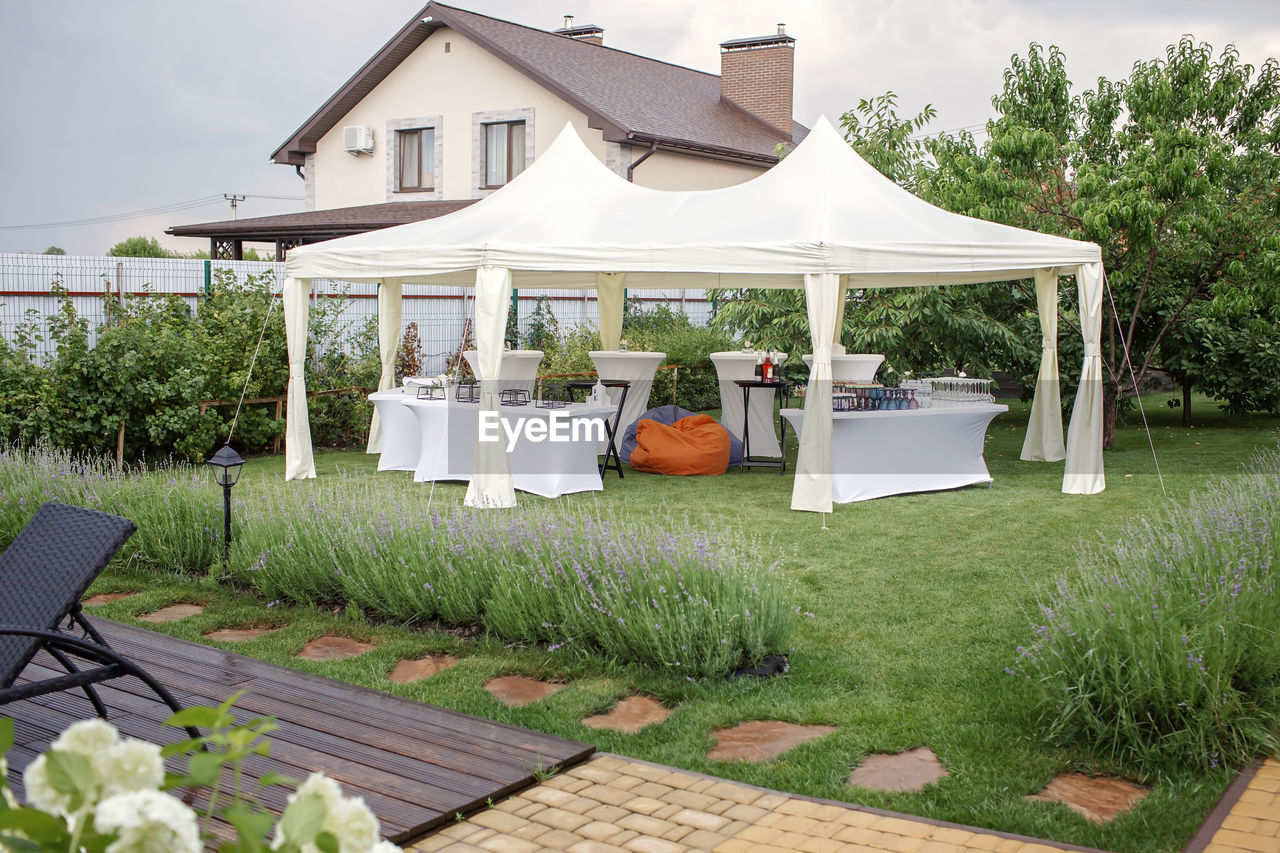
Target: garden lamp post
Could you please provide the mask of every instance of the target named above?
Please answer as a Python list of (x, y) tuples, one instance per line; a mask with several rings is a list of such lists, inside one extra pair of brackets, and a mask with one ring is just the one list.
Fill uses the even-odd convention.
[(231, 489), (237, 483), (245, 460), (228, 444), (218, 450), (208, 462), (213, 467), (215, 482), (222, 486), (224, 498), (224, 562), (229, 560), (229, 555), (231, 536)]

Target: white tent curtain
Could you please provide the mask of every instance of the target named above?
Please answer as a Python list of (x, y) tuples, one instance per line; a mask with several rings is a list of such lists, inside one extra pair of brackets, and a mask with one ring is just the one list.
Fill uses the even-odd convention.
[(1083, 366), (1067, 436), (1065, 469), (1062, 492), (1072, 494), (1093, 494), (1105, 490), (1105, 479), (1103, 468), (1103, 377), (1101, 359), (1101, 324), (1103, 281), (1102, 263), (1081, 264), (1076, 271), (1079, 298), (1081, 327), (1084, 344)]
[(841, 341), (849, 284), (848, 275), (841, 275), (839, 292), (834, 331), (832, 342), (832, 349), (834, 354), (845, 354), (846, 349)]
[(289, 371), (287, 390), (285, 480), (312, 478), (316, 476), (312, 449), (304, 373), (307, 347), (308, 303), (312, 280), (286, 277), (283, 292)]
[(794, 510), (831, 513), (833, 505), (831, 461), (832, 423), (832, 342), (834, 335), (838, 301), (843, 289), (836, 274), (805, 274), (804, 284), (813, 355), (804, 407), (804, 427), (801, 431), (791, 505)]
[[(381, 373), (378, 385), (379, 392), (395, 387), (395, 360), (402, 333), (403, 306), (402, 299), (403, 288), (401, 279), (387, 279), (379, 283), (377, 294), (379, 349), (381, 362)], [(382, 430), (379, 414), (375, 406), (372, 417), (366, 453), (380, 453), (382, 446)]]
[(1056, 268), (1035, 270), (1036, 295), (1042, 338), (1042, 357), (1025, 438), (1020, 458), (1025, 461), (1058, 461), (1064, 459), (1066, 454), (1063, 438), (1058, 360), (1057, 355), (1058, 320), (1057, 316), (1058, 272)]
[[(507, 268), (485, 265), (477, 268), (475, 280), (475, 304), (476, 376), (481, 388), (479, 406), (481, 422), (488, 416), (497, 417), (499, 412), (499, 392), (497, 380), (500, 374), (505, 329), (512, 290), (511, 270)], [(466, 506), (496, 508), (516, 506), (516, 502), (505, 445), (502, 441), (480, 441), (477, 431), (473, 470), (464, 500)]]
[(625, 273), (608, 273), (596, 272), (596, 285), (599, 315), (599, 328), (603, 351), (616, 351), (620, 343), (624, 311)]

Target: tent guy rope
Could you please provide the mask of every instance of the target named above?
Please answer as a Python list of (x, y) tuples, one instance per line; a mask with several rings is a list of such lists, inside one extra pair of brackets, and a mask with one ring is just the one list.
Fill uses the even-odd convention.
[(1103, 282), (1112, 311), (1112, 315), (1120, 335), (1124, 357), (1124, 361), (1129, 373), (1135, 396), (1153, 457), (1155, 467), (1163, 496), (1168, 497), (1167, 491), (1163, 479), (1156, 450), (1138, 388), (1130, 357), (1128, 345), (1124, 337), (1112, 291), (1109, 285), (1109, 280), (1104, 271)]

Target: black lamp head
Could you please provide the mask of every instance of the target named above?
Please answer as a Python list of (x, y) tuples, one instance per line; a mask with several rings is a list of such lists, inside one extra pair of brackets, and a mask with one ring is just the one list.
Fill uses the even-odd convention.
[(228, 444), (218, 450), (208, 462), (214, 469), (215, 481), (220, 485), (230, 487), (237, 483), (245, 460)]

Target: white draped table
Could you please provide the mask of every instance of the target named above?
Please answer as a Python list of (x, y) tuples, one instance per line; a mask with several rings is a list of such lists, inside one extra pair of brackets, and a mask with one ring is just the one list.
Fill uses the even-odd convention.
[(369, 399), (378, 411), (383, 431), (382, 446), (377, 470), (414, 471), (417, 465), (420, 448), (420, 439), (418, 422), (411, 410), (403, 404), (416, 396), (416, 387), (400, 387), (369, 394)]
[[(603, 381), (629, 381), (626, 402), (617, 426), (617, 443), (621, 445), (622, 437), (629, 426), (636, 421), (649, 407), (649, 400), (656, 371), (666, 356), (664, 352), (590, 351), (589, 355), (596, 369), (599, 379)], [(615, 404), (619, 401), (622, 389), (608, 389), (609, 399)]]
[[(499, 416), (513, 430), (523, 421), (538, 420), (545, 421), (544, 435), (553, 419), (560, 421), (566, 434), (572, 439), (575, 421), (579, 431), (576, 441), (534, 440), (522, 429), (508, 455), (515, 489), (547, 497), (577, 492), (603, 490), (594, 437), (604, 434), (603, 427), (589, 429), (586, 421), (598, 420), (602, 422), (617, 411), (617, 406), (574, 404), (558, 409), (539, 408), (532, 404), (521, 406), (500, 406)], [(479, 405), (451, 400), (429, 400), (403, 395), (401, 405), (416, 421), (416, 463), (413, 469), (415, 481), (470, 481), (479, 426)], [(497, 430), (503, 447), (507, 446), (508, 436), (505, 427)], [(384, 454), (387, 437), (384, 431)]]
[[(741, 440), (743, 436), (743, 391), (734, 381), (755, 379), (756, 352), (727, 351), (711, 353), (710, 358), (716, 369), (719, 383), (722, 415), (720, 423), (736, 437)], [(781, 457), (782, 451), (777, 438), (773, 417), (774, 392), (762, 393), (757, 392), (750, 395), (750, 432), (752, 443), (752, 456)], [(781, 354), (780, 363), (785, 363), (787, 355)]]
[[(842, 412), (834, 413), (832, 445), (833, 500), (837, 503), (849, 503), (892, 495), (951, 489), (992, 481), (983, 456), (986, 429), (993, 418), (1009, 409), (1004, 405), (983, 404), (968, 406), (940, 406), (928, 409)], [(799, 436), (803, 428), (803, 409), (786, 409), (781, 412)]]

